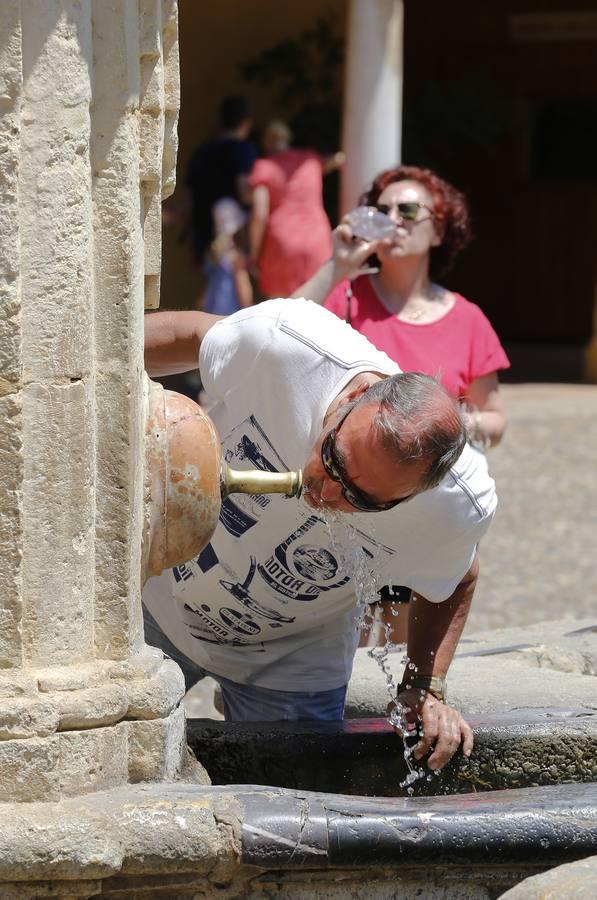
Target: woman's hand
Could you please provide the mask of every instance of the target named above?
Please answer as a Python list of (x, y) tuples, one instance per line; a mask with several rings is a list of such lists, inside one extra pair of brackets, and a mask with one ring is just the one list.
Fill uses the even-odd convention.
[(380, 247), (390, 243), (387, 239), (370, 241), (365, 241), (354, 237), (352, 230), (344, 219), (343, 221), (332, 233), (333, 248), (332, 253), (332, 260), (335, 282), (340, 281), (345, 278), (352, 279), (358, 276), (365, 265), (368, 257), (375, 253)]
[(361, 274), (368, 257), (380, 247), (388, 243), (387, 239), (368, 242), (355, 238), (349, 225), (344, 220), (332, 233), (332, 258), (322, 265), (318, 271), (291, 295), (297, 298), (303, 297), (322, 304), (338, 284), (345, 279), (352, 279)]
[(430, 750), (434, 750), (427, 761), (428, 769), (438, 770), (444, 767), (461, 745), (464, 756), (469, 757), (473, 748), (473, 734), (471, 728), (458, 711), (447, 705), (431, 694), (416, 688), (410, 688), (398, 694), (398, 701), (404, 709), (404, 718), (407, 734), (414, 734), (418, 723), (420, 729), (421, 737), (413, 752), (414, 759), (421, 760)]

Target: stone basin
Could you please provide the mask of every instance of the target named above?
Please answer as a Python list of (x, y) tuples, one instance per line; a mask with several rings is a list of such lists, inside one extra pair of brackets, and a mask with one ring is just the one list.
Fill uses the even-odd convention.
[[(406, 796), (400, 785), (408, 774), (402, 741), (384, 718), (347, 720), (340, 722), (254, 723), (233, 724), (204, 719), (187, 720), (187, 737), (190, 747), (206, 768), (214, 785), (250, 783), (300, 790), (379, 797)], [(552, 707), (473, 716), (468, 717), (475, 734), (475, 748), (470, 760), (458, 753), (440, 775), (429, 774), (412, 783), (413, 796), (467, 793), (568, 783), (597, 782), (597, 711), (580, 708), (562, 708)]]
[(241, 808), (241, 857), (243, 864), (262, 870), (242, 896), (287, 898), (323, 896), (340, 900), (366, 895), (373, 900), (416, 896), (430, 900), (493, 900), (527, 877), (597, 853), (597, 710), (555, 707), (471, 716), (476, 748), (468, 761), (458, 754), (439, 776), (431, 775), (414, 782), (408, 794), (400, 785), (407, 773), (402, 741), (382, 717), (339, 722), (261, 723), (231, 724), (204, 719), (188, 720), (187, 740), (212, 777), (213, 790), (232, 791)]

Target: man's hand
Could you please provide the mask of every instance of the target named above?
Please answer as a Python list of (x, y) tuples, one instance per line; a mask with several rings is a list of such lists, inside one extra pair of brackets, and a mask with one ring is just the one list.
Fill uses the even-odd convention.
[(416, 726), (420, 725), (421, 737), (413, 752), (414, 759), (421, 760), (430, 750), (434, 750), (427, 761), (428, 769), (438, 770), (444, 767), (461, 745), (464, 756), (469, 757), (473, 748), (473, 734), (471, 728), (458, 711), (445, 704), (432, 695), (418, 688), (409, 688), (398, 695), (398, 701), (403, 708), (403, 719), (406, 725), (407, 733), (415, 733)]
[[(404, 682), (408, 685), (408, 672), (418, 673), (419, 677), (433, 676), (444, 677), (447, 673), (467, 617), (478, 575), (478, 559), (476, 555), (471, 565), (449, 598), (441, 602), (433, 603), (413, 591), (410, 604), (408, 628), (408, 652), (409, 665)], [(469, 757), (473, 746), (472, 730), (459, 713), (420, 687), (413, 686), (401, 691), (398, 696), (398, 702), (407, 709), (403, 714), (406, 730), (414, 735), (417, 724), (421, 726), (422, 734), (413, 754), (416, 760), (432, 751), (427, 763), (430, 769), (435, 770), (442, 768), (454, 754), (462, 742), (463, 755)]]

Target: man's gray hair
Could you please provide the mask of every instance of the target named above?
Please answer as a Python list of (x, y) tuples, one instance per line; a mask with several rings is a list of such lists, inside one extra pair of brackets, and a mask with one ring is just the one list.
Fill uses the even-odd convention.
[(424, 461), (427, 465), (420, 487), (420, 492), (434, 487), (441, 481), (460, 456), (465, 445), (467, 437), (463, 415), (458, 404), (447, 393), (437, 380), (421, 373), (410, 372), (397, 374), (377, 382), (361, 395), (355, 405), (378, 403), (379, 409), (372, 420), (385, 448), (396, 455), (398, 462), (409, 464)]

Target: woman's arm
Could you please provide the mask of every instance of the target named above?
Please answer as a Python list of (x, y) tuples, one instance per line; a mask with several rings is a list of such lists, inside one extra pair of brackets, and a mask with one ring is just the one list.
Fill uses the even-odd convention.
[(268, 188), (262, 184), (256, 186), (253, 191), (252, 202), (252, 207), (249, 225), (249, 246), (250, 266), (254, 267), (257, 266), (268, 222), (270, 210), (270, 201)]
[(199, 351), (202, 340), (209, 329), (223, 317), (192, 310), (194, 311), (164, 311), (145, 314), (144, 320), (145, 340), (145, 367), (149, 375), (157, 377), (180, 373), (196, 369), (199, 363)]
[(247, 268), (247, 261), (244, 255), (237, 247), (233, 246), (229, 253), (229, 257), (233, 270), (235, 287), (241, 309), (247, 308), (253, 305), (254, 301), (253, 288)]
[(507, 420), (505, 409), (499, 391), (499, 385), (497, 371), (474, 379), (471, 383), (466, 396), (467, 403), (471, 411), (467, 413), (467, 425), (471, 439), (485, 447), (496, 446), (500, 441), (506, 428)]
[(343, 223), (332, 232), (332, 258), (321, 266), (319, 270), (306, 282), (293, 293), (292, 297), (309, 299), (321, 305), (334, 288), (345, 278), (352, 279), (358, 277), (361, 268), (365, 265), (367, 258), (377, 250), (383, 241), (377, 240), (368, 242), (354, 238), (349, 224)]
[(324, 176), (343, 167), (346, 160), (346, 154), (342, 151), (338, 151), (332, 155), (324, 157), (322, 161), (322, 169)]

